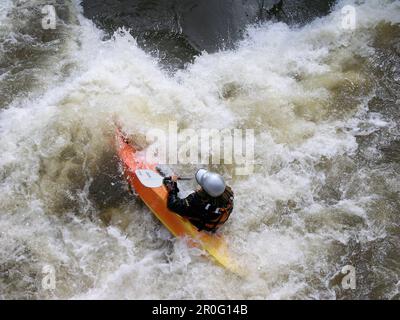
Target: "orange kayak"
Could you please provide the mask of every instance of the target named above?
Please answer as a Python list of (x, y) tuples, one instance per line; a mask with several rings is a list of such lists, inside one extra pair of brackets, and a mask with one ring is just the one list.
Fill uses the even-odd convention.
[(167, 207), (167, 203), (168, 191), (162, 182), (163, 178), (156, 169), (157, 164), (146, 162), (145, 157), (143, 152), (137, 152), (133, 146), (128, 141), (120, 129), (116, 129), (116, 144), (117, 152), (123, 167), (124, 175), (130, 185), (158, 219), (163, 223), (174, 236), (179, 237), (184, 237), (190, 246), (195, 246), (208, 252), (218, 263), (236, 273), (236, 265), (231, 259), (229, 255), (226, 243), (223, 236), (202, 231), (201, 232), (186, 219), (171, 211)]

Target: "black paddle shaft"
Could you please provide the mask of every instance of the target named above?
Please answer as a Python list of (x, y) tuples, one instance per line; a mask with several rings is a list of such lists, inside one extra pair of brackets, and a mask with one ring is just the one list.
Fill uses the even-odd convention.
[[(169, 177), (166, 177), (166, 175), (162, 170), (161, 168), (157, 166), (156, 169), (159, 173), (159, 174), (165, 178), (165, 179), (169, 180), (171, 179), (170, 175)], [(194, 178), (188, 177), (184, 177), (178, 176), (178, 180), (185, 181), (189, 181), (193, 179)]]

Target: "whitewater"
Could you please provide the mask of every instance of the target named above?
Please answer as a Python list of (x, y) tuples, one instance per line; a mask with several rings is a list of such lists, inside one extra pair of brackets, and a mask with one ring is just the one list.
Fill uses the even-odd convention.
[[(79, 1), (66, 2), (62, 7), (63, 21), (44, 43), (25, 31), (42, 15), (29, 7), (44, 5), (45, 1), (36, 0), (16, 2), (9, 0), (0, 5), (0, 299), (314, 299), (400, 299), (400, 204), (399, 161), (400, 1), (339, 1), (328, 15), (301, 26), (289, 26), (279, 21), (248, 26), (246, 34), (234, 49), (202, 54), (184, 68), (173, 72), (163, 67), (156, 58), (139, 47), (128, 30), (122, 28), (109, 37), (84, 16)], [(255, 134), (255, 166), (253, 175), (235, 176), (233, 164), (209, 166), (223, 174), (235, 193), (235, 209), (228, 223), (221, 229), (239, 263), (246, 266), (246, 276), (238, 276), (216, 264), (198, 249), (188, 247), (184, 241), (173, 237), (140, 200), (128, 193), (113, 146), (114, 122), (116, 117), (126, 132), (139, 139), (150, 129), (167, 129), (170, 121), (176, 121), (179, 128), (208, 129), (253, 129)], [(355, 266), (357, 281), (356, 290), (343, 290), (341, 269), (347, 265)], [(342, 7), (353, 4), (357, 13), (356, 30), (342, 28)], [(43, 266), (53, 266), (57, 286), (52, 290), (42, 289)], [(191, 175), (200, 166), (178, 164), (172, 168), (184, 176)], [(194, 182), (184, 182), (184, 189), (195, 188)]]

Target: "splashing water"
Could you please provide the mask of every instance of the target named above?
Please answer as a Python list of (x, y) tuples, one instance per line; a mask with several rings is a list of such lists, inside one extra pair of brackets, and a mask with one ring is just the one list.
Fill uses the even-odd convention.
[[(232, 50), (198, 56), (193, 63), (172, 75), (163, 70), (156, 60), (139, 48), (129, 32), (120, 29), (110, 40), (82, 15), (80, 6), (74, 2), (63, 6), (62, 24), (49, 36), (36, 25), (40, 12), (30, 11), (28, 1), (22, 1), (23, 12), (10, 1), (4, 1), (0, 11), (1, 54), (0, 59), (0, 118), (0, 298), (54, 298), (181, 299), (220, 298), (256, 299), (373, 298), (398, 299), (400, 282), (399, 154), (400, 6), (399, 1), (369, 1), (355, 6), (357, 15), (356, 30), (341, 29), (341, 8), (352, 1), (340, 1), (329, 15), (301, 27), (290, 27), (282, 23), (268, 23), (248, 28), (246, 37)], [(253, 128), (256, 134), (256, 171), (251, 176), (233, 176), (228, 164), (216, 167), (227, 176), (236, 196), (234, 213), (222, 230), (240, 262), (247, 265), (247, 276), (239, 277), (226, 271), (180, 240), (173, 238), (141, 202), (127, 192), (112, 145), (113, 119), (116, 115), (130, 134), (145, 134), (149, 128), (166, 128), (170, 120), (177, 121), (180, 128)], [(357, 285), (356, 290), (343, 290), (340, 269), (346, 264), (356, 267)], [(42, 290), (43, 265), (55, 267), (56, 285), (55, 290)], [(193, 172), (193, 167), (179, 165), (174, 169), (187, 175)], [(23, 23), (38, 28), (30, 39)], [(45, 3), (39, 0), (33, 6)]]

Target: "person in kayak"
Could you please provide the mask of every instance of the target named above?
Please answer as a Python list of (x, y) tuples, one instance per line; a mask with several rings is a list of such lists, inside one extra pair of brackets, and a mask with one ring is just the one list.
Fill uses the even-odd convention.
[(169, 191), (168, 196), (167, 207), (172, 211), (186, 218), (201, 231), (203, 230), (213, 232), (217, 230), (227, 221), (233, 209), (233, 203), (234, 195), (231, 188), (225, 184), (223, 177), (216, 173), (210, 172), (204, 169), (199, 169), (195, 175), (196, 180), (200, 188), (183, 199), (178, 196), (179, 190), (177, 184), (178, 176), (169, 177), (164, 179), (164, 183)]

